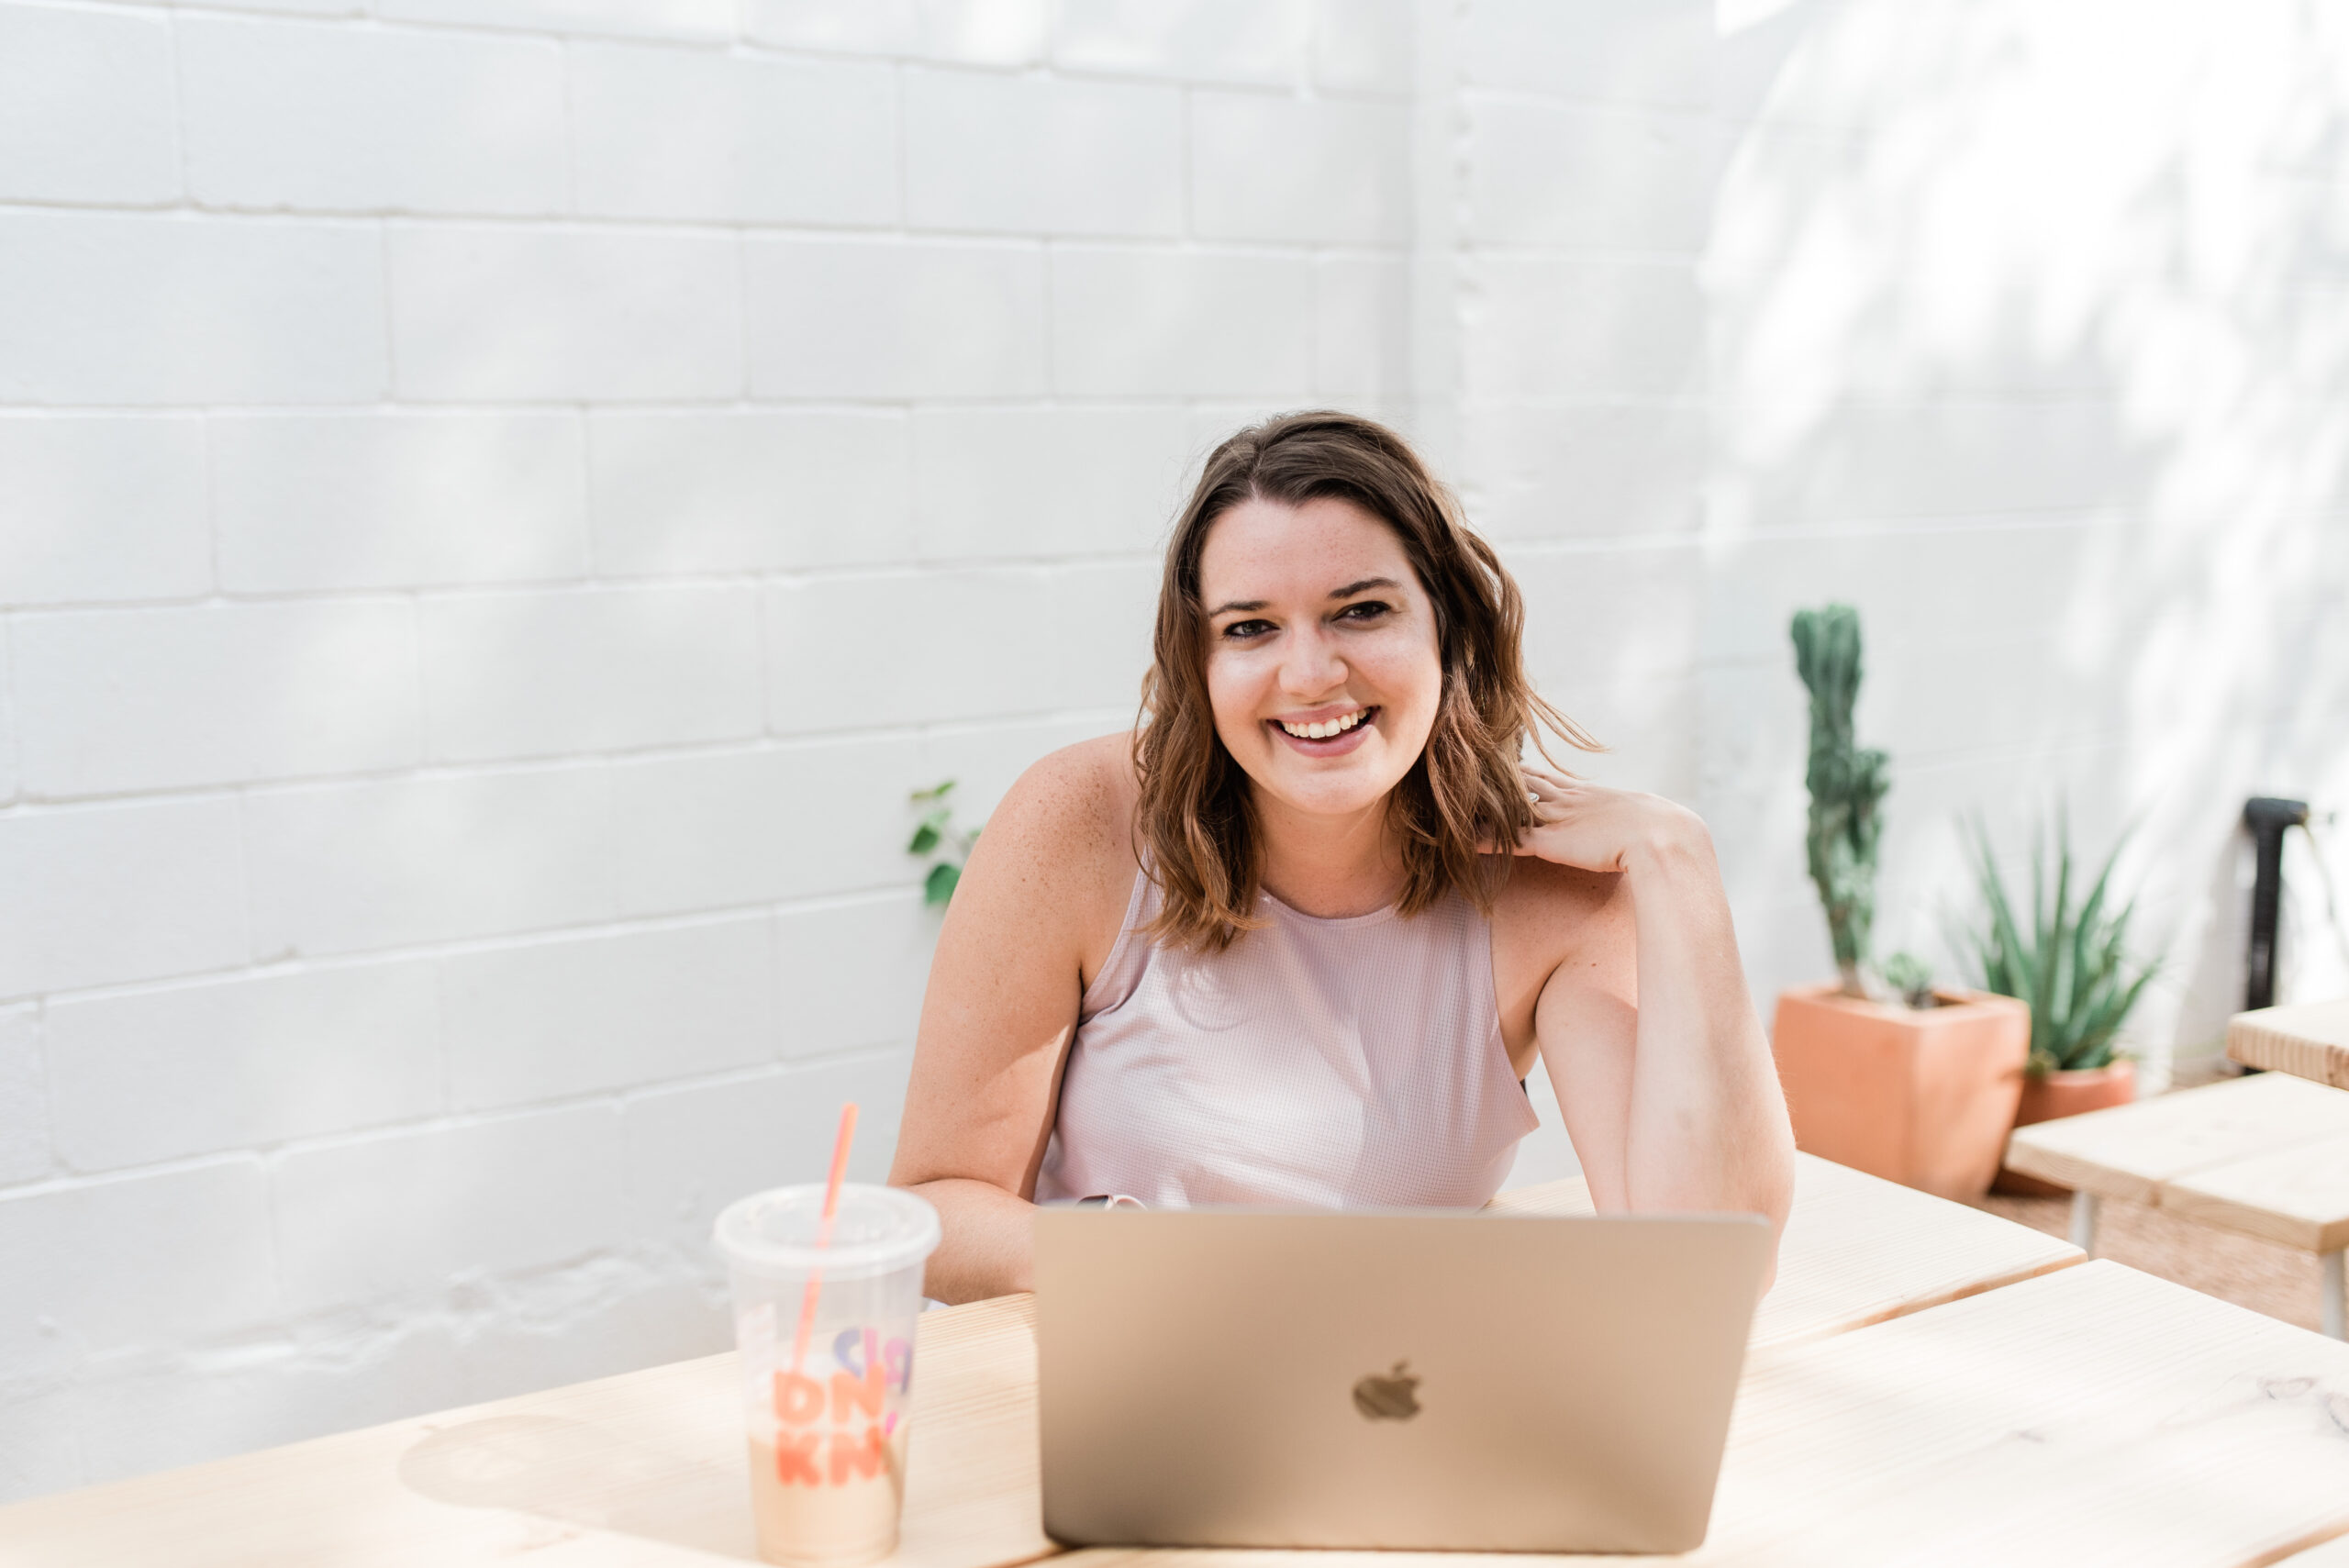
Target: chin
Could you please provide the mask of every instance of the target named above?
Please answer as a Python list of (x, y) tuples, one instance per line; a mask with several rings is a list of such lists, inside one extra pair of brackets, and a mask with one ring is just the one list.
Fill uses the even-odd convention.
[(1369, 766), (1319, 770), (1297, 767), (1289, 758), (1269, 758), (1270, 765), (1253, 775), (1253, 783), (1294, 809), (1316, 815), (1349, 816), (1380, 805), (1400, 780), (1400, 773), (1390, 778), (1386, 768)]

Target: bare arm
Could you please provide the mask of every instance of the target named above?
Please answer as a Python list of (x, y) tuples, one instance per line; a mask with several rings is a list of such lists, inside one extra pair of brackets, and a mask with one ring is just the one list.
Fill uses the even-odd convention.
[(1123, 736), (1055, 752), (1024, 774), (990, 819), (954, 892), (932, 962), (891, 1181), (925, 1195), (940, 1211), (944, 1237), (928, 1266), (925, 1291), (936, 1299), (959, 1302), (1032, 1288), (1032, 1193), (1053, 1122), (1058, 1087), (1085, 978), (1113, 943), (1134, 868), (1123, 828)]
[(1793, 1142), (1774, 1064), (1747, 988), (1710, 838), (1694, 814), (1661, 800), (1535, 773), (1539, 825), (1520, 851), (1617, 876), (1611, 894), (1580, 926), (1574, 945), (1542, 986), (1535, 1029), (1596, 1202), (1600, 1210), (1752, 1212), (1782, 1231), (1793, 1191)]

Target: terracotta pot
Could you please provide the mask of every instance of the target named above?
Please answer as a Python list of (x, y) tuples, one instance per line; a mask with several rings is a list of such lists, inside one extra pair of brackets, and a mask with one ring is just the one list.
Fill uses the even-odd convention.
[[(2015, 1117), (2015, 1126), (2020, 1127), (2132, 1103), (2135, 1097), (2135, 1063), (2122, 1059), (2100, 1068), (2053, 1072), (2027, 1076)], [(2072, 1189), (2002, 1168), (1994, 1185), (2001, 1193), (2034, 1195), (2065, 1195)]]
[(1779, 998), (1772, 1042), (1798, 1148), (1826, 1159), (1948, 1198), (1981, 1195), (1995, 1175), (2023, 1087), (2031, 1011), (2021, 1000), (1981, 993), (1935, 991), (1942, 1005), (1926, 1010), (1842, 996), (1831, 985), (1787, 990)]

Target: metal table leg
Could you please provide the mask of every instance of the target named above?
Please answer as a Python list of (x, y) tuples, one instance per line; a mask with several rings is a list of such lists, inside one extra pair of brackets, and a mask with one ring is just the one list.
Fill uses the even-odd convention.
[(2069, 1240), (2075, 1245), (2090, 1253), (2094, 1254), (2099, 1200), (2096, 1195), (2082, 1188), (2074, 1192), (2071, 1211)]

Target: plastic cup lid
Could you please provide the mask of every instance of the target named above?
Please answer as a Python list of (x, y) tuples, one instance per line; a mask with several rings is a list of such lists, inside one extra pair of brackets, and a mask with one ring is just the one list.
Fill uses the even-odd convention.
[(844, 1183), (829, 1247), (817, 1246), (825, 1192), (822, 1183), (758, 1192), (734, 1202), (720, 1214), (715, 1225), (715, 1242), (734, 1267), (756, 1273), (796, 1275), (820, 1267), (827, 1278), (870, 1276), (920, 1263), (940, 1245), (941, 1227), (935, 1209), (925, 1199), (898, 1188)]

